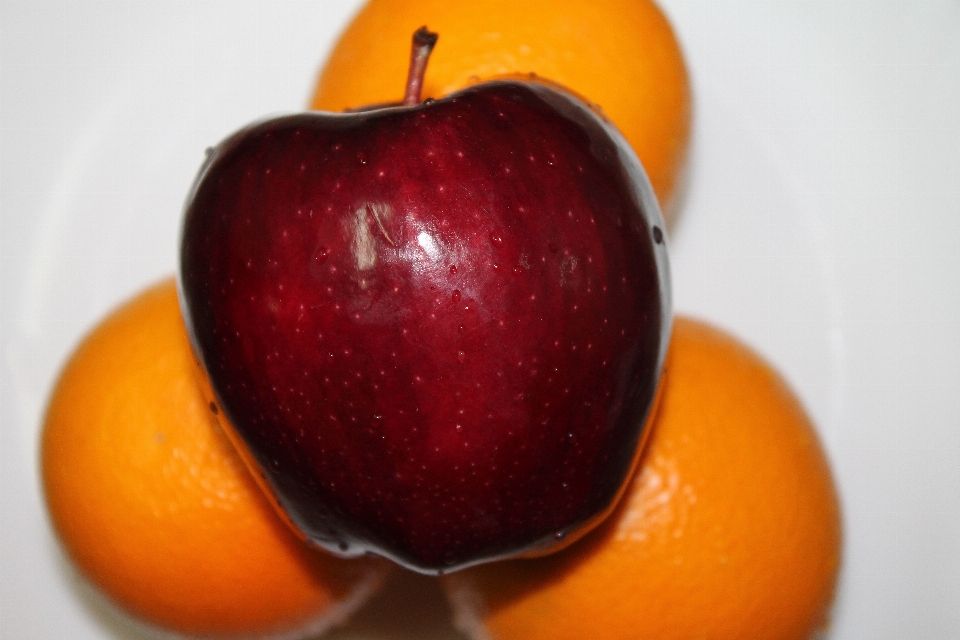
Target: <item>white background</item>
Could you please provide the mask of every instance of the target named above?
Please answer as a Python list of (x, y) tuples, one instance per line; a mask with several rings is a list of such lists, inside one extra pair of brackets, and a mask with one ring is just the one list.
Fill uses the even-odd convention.
[[(890, 3), (714, 3), (673, 0), (663, 2), (685, 48), (696, 95), (695, 141), (688, 190), (671, 236), (676, 309), (719, 323), (755, 346), (780, 368), (813, 415), (833, 464), (843, 501), (846, 535), (845, 559), (831, 640), (960, 639), (960, 2)], [(174, 269), (181, 204), (206, 148), (251, 119), (304, 107), (322, 59), (355, 8), (357, 1), (4, 2), (0, 11), (0, 236), (2, 251), (0, 446), (0, 635), (4, 638), (140, 638), (104, 611), (72, 577), (49, 530), (38, 487), (37, 442), (42, 412), (57, 370), (79, 338), (113, 306)], [(400, 619), (425, 606), (424, 620), (407, 626), (369, 614), (341, 637), (456, 637), (440, 623), (443, 603), (421, 582), (409, 585), (390, 614)]]

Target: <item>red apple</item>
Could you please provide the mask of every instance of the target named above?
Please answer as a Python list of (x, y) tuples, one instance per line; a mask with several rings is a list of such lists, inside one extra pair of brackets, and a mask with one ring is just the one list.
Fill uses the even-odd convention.
[(634, 153), (614, 129), (573, 96), (541, 84), (503, 81), (477, 85), (441, 100), (347, 114), (313, 112), (267, 120), (238, 131), (212, 151), (187, 202), (182, 233), (180, 284), (186, 322), (213, 391), (212, 406), (241, 441), (282, 508), (307, 538), (342, 556), (373, 551), (415, 570), (436, 573), (519, 553), (541, 551), (583, 532), (611, 509), (636, 459), (643, 425), (654, 398), (669, 334), (670, 302), (666, 250), (656, 200)]

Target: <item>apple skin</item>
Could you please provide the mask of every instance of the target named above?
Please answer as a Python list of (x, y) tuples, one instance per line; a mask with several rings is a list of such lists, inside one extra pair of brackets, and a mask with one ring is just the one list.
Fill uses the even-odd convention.
[(668, 340), (671, 314), (668, 266), (662, 219), (643, 169), (620, 135), (587, 106), (563, 92), (536, 83), (505, 81), (477, 85), (439, 101), (346, 114), (314, 112), (263, 120), (234, 134), (210, 152), (187, 201), (181, 237), (180, 295), (191, 340), (212, 392), (211, 407), (245, 451), (254, 471), (304, 537), (341, 556), (376, 553), (422, 573), (439, 573), (516, 554), (545, 552), (579, 536), (610, 511), (637, 459), (646, 418), (652, 408)]

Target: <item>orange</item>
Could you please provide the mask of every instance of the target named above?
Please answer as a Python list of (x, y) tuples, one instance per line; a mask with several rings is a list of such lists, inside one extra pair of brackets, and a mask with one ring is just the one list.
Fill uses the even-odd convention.
[(676, 36), (664, 15), (651, 0), (473, 0), (369, 0), (341, 35), (320, 75), (311, 104), (314, 109), (334, 111), (403, 99), (413, 31), (425, 25), (440, 36), (427, 67), (423, 96), (438, 98), (480, 80), (531, 73), (562, 85), (599, 106), (625, 136), (641, 160), (665, 212), (669, 210), (683, 170), (691, 128), (691, 93), (686, 66)]
[(307, 546), (280, 519), (221, 430), (201, 394), (195, 376), (193, 358), (179, 310), (175, 285), (170, 279), (146, 291), (111, 314), (81, 344), (61, 373), (46, 415), (41, 448), (42, 478), (51, 520), (68, 554), (86, 577), (112, 601), (143, 622), (187, 635), (246, 638), (279, 633), (313, 632), (340, 621), (363, 602), (379, 584), (386, 565), (370, 560), (348, 561), (328, 556)]
[(812, 637), (826, 624), (841, 556), (841, 525), (838, 501), (828, 464), (814, 429), (796, 398), (773, 369), (741, 343), (717, 329), (689, 319), (677, 319), (667, 360), (664, 395), (636, 476), (619, 508), (601, 528), (563, 552), (537, 560), (517, 560), (473, 568), (448, 576), (445, 583), (460, 626), (474, 637), (492, 640), (631, 639), (682, 640), (799, 640)]

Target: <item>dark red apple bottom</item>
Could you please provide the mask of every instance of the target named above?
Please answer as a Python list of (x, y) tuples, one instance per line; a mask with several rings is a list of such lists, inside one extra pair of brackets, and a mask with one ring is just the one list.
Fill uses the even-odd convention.
[(668, 339), (670, 314), (669, 281), (661, 218), (642, 169), (621, 138), (577, 100), (543, 86), (513, 82), (481, 84), (446, 99), (421, 105), (350, 114), (309, 113), (270, 120), (242, 130), (213, 150), (187, 204), (182, 237), (180, 283), (188, 329), (229, 427), (245, 442), (280, 504), (307, 538), (342, 556), (374, 552), (421, 572), (436, 573), (551, 546), (576, 533), (610, 509), (633, 465), (643, 425), (652, 404)]

